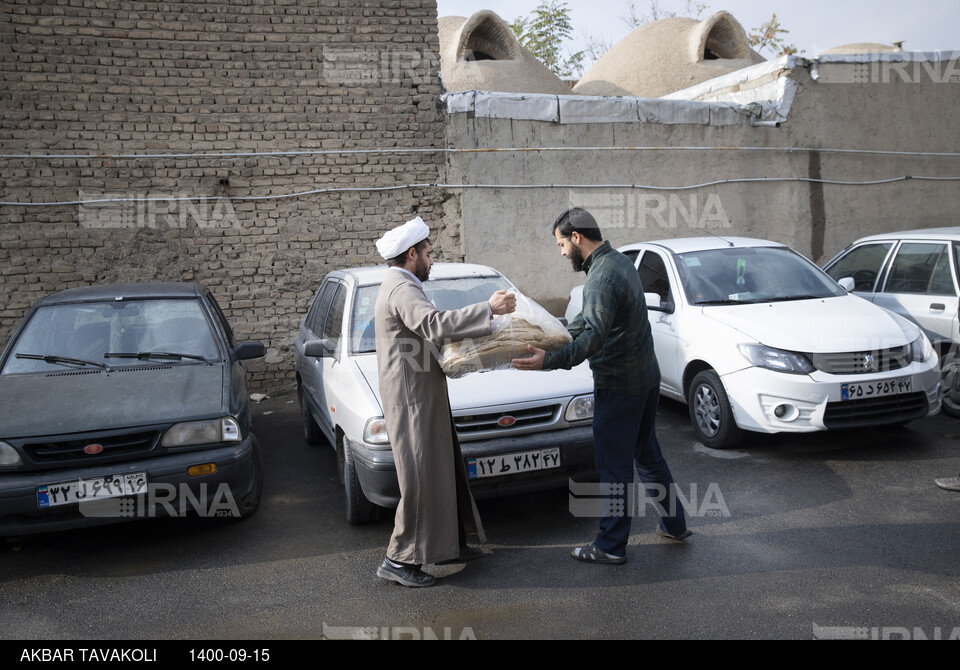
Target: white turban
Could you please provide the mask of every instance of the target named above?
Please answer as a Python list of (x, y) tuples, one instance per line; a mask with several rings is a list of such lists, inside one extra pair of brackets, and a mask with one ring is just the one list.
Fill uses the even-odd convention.
[(376, 244), (377, 250), (384, 259), (390, 260), (403, 254), (415, 245), (429, 237), (430, 231), (428, 227), (421, 218), (417, 217), (403, 225), (388, 231)]

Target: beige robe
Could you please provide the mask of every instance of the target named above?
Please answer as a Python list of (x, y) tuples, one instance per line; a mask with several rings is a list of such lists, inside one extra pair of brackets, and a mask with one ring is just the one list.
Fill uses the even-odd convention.
[(400, 485), (401, 499), (396, 513), (394, 530), (386, 554), (391, 560), (411, 564), (431, 564), (458, 557), (459, 553), (458, 509), (466, 531), (476, 531), (484, 542), (483, 530), (469, 486), (466, 470), (453, 424), (446, 379), (436, 357), (444, 341), (489, 335), (492, 327), (488, 303), (481, 303), (458, 310), (438, 311), (412, 276), (391, 268), (379, 291), (375, 312), (376, 343), (381, 400)]

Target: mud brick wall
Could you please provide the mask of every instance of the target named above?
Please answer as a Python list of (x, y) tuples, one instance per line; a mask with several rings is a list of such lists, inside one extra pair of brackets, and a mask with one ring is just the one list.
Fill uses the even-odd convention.
[[(461, 260), (458, 229), (443, 229), (444, 192), (432, 187), (383, 189), (441, 182), (442, 155), (430, 152), (348, 153), (374, 149), (429, 149), (443, 147), (443, 117), (439, 102), (437, 12), (434, 0), (205, 0), (194, 2), (142, 2), (90, 0), (0, 2), (0, 173), (0, 201), (73, 203), (47, 206), (0, 205), (0, 343), (5, 344), (30, 305), (49, 291), (96, 283), (144, 281), (195, 281), (212, 288), (240, 338), (265, 342), (268, 357), (248, 364), (252, 390), (268, 391), (292, 385), (295, 332), (323, 275), (334, 268), (380, 263), (373, 244), (384, 230), (420, 214), (431, 224), (441, 260)], [(289, 198), (249, 200), (250, 196), (278, 196), (322, 189), (326, 192)], [(284, 155), (210, 156), (222, 153), (318, 152)]]

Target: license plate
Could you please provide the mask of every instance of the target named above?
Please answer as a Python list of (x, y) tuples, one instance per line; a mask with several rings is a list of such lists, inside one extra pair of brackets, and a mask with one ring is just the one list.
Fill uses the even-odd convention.
[(145, 472), (118, 474), (39, 486), (36, 491), (38, 507), (41, 509), (99, 499), (118, 497), (147, 492), (147, 478)]
[(912, 392), (912, 378), (907, 377), (867, 383), (850, 383), (841, 385), (841, 393), (843, 401), (898, 395)]
[(556, 468), (560, 468), (560, 448), (549, 448), (542, 450), (472, 459), (467, 460), (468, 479), (479, 479)]

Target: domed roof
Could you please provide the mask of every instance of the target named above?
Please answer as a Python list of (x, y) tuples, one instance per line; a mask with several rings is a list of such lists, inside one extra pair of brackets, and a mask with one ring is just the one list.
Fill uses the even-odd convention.
[(439, 18), (441, 78), (446, 91), (454, 92), (473, 90), (525, 93), (571, 94), (569, 86), (521, 45), (507, 23), (491, 10), (481, 10), (468, 18), (453, 16)]
[(744, 28), (728, 13), (721, 10), (703, 21), (687, 18), (668, 18), (643, 25), (622, 39), (591, 67), (573, 89), (575, 93), (594, 96), (619, 96), (660, 97), (714, 78), (765, 61), (763, 57), (750, 48)]

